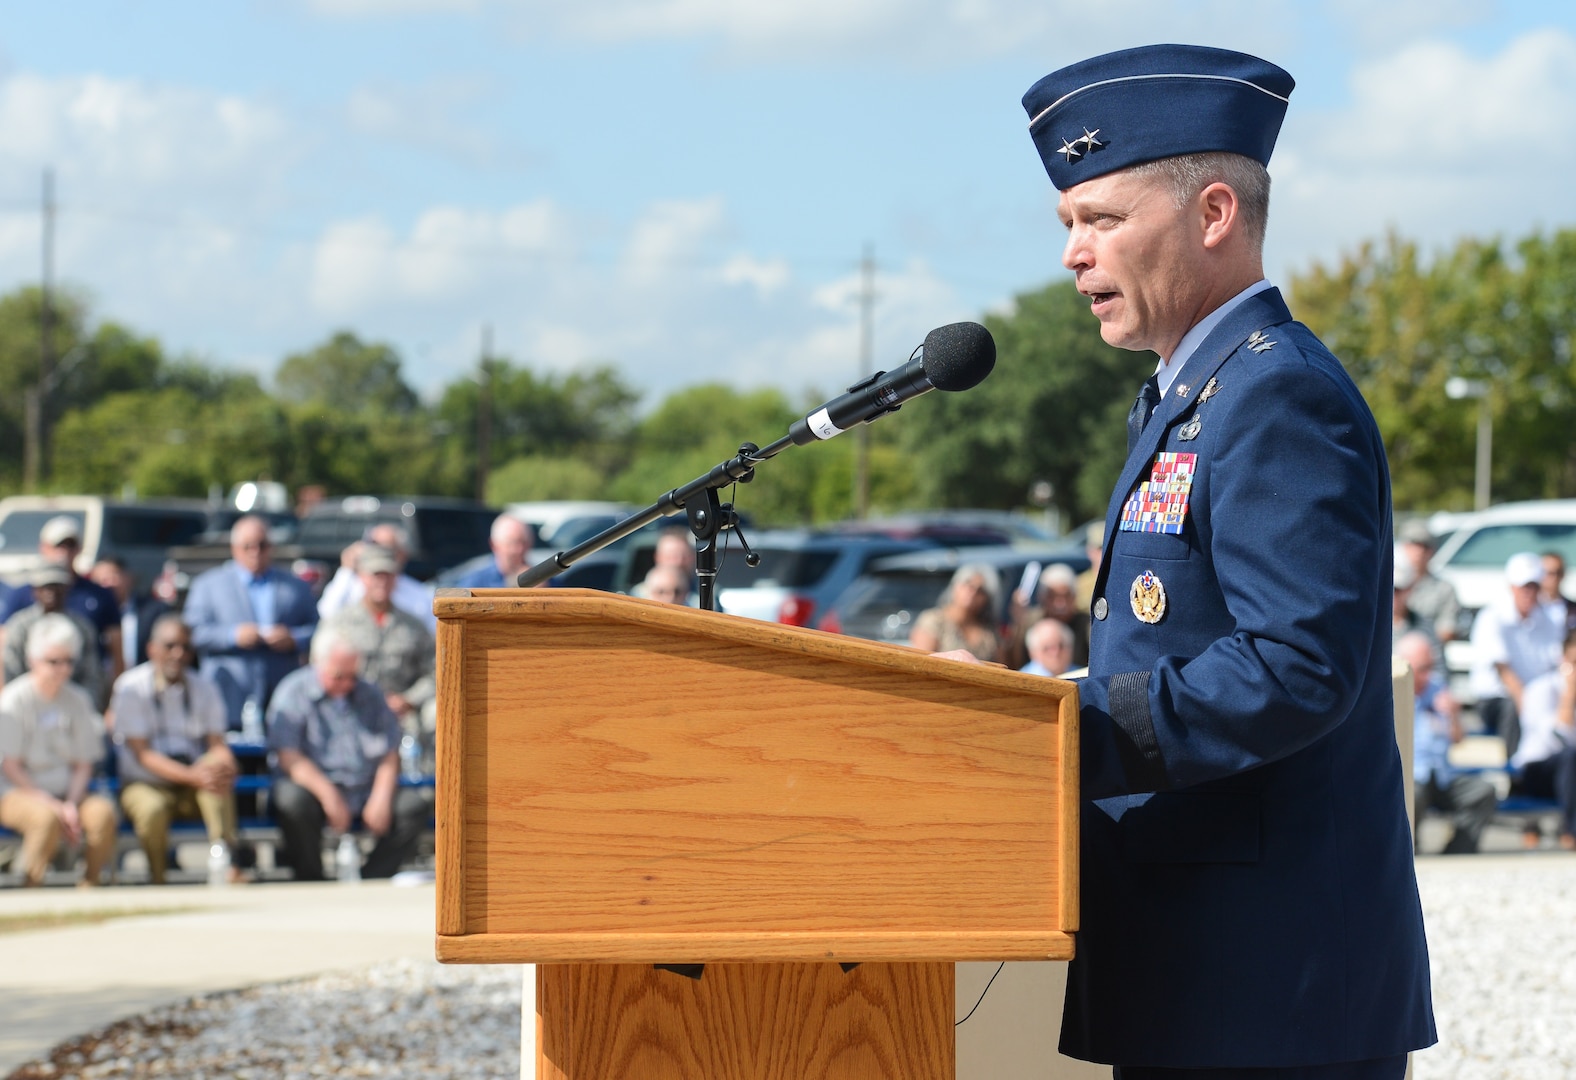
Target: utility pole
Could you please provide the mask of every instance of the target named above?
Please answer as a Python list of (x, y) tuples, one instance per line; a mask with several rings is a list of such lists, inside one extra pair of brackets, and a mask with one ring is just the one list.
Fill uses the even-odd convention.
[(490, 469), (490, 457), (493, 417), (491, 355), (492, 347), (492, 333), (490, 324), (484, 324), (482, 331), (478, 381), (480, 385), (476, 421), (477, 458), (476, 481), (476, 499), (481, 502), (487, 502), (487, 486)]
[[(873, 243), (866, 243), (861, 263), (860, 324), (860, 382), (873, 374), (873, 312), (875, 297), (874, 281), (875, 267)], [(856, 442), (854, 480), (854, 516), (861, 521), (869, 515), (869, 424), (859, 424), (855, 430)]]
[(24, 393), (24, 442), (23, 487), (26, 492), (35, 492), (39, 483), (49, 473), (44, 451), (48, 441), (45, 411), (47, 389), (53, 376), (52, 297), (54, 227), (55, 212), (52, 169), (47, 168), (43, 172), (41, 212), (42, 216), (41, 273), (39, 328), (40, 355), (38, 377)]

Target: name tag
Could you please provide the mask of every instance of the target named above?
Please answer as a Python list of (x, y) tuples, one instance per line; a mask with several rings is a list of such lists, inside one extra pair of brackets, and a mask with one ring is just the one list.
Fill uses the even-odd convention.
[(1149, 480), (1140, 483), (1124, 505), (1118, 531), (1181, 534), (1186, 517), (1189, 495), (1198, 455), (1191, 453), (1162, 452), (1157, 454)]

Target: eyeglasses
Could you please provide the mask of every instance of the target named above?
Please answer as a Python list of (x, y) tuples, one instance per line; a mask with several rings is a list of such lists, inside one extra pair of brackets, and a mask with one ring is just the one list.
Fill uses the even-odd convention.
[(181, 639), (169, 641), (154, 640), (149, 643), (149, 647), (157, 647), (171, 651), (190, 651), (191, 646), (188, 640)]
[(69, 667), (74, 664), (74, 660), (68, 656), (66, 657), (46, 657), (38, 658), (38, 662), (52, 667), (63, 666)]
[(265, 550), (271, 547), (271, 543), (265, 540), (260, 542), (242, 543), (235, 545), (238, 550), (247, 551), (254, 551)]

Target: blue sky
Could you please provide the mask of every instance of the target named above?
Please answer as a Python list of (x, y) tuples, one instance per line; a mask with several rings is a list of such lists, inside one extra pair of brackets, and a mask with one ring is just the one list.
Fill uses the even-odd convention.
[(544, 370), (611, 361), (650, 396), (710, 378), (804, 394), (849, 382), (857, 368), (857, 260), (868, 242), (878, 261), (877, 365), (893, 367), (932, 326), (993, 309), (1061, 274), (1052, 191), (1032, 151), (1018, 97), (1040, 74), (1085, 55), (1152, 41), (1179, 40), (1246, 49), (1285, 65), (1299, 81), (1271, 171), (1276, 183), (1267, 268), (1276, 280), (1394, 229), (1435, 249), (1463, 235), (1515, 235), (1576, 220), (1576, 8), (1566, 4), (1444, 0), (1196, 0), (581, 0), (255, 0), (231, 3), (6, 3), (0, 23), (0, 289), (38, 279), (40, 170), (57, 172), (59, 277), (88, 294), (96, 311), (216, 363), (270, 372), (282, 357), (343, 327), (399, 347), (411, 382), (429, 393), (473, 364), (482, 325), (491, 324), (498, 351)]

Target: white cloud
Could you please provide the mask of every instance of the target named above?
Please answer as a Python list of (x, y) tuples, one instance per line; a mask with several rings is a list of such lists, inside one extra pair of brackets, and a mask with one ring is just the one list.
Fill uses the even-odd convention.
[(1096, 13), (1085, 0), (672, 0), (590, 0), (572, 5), (550, 0), (309, 0), (310, 7), (326, 15), (371, 18), (423, 12), (473, 12), (496, 18), (520, 38), (608, 42), (691, 40), (712, 43), (733, 60), (789, 59), (816, 63), (854, 58), (911, 65), (943, 66), (1013, 52), (1033, 52), (1051, 62), (1154, 41), (1230, 38), (1230, 43), (1284, 41), (1300, 10), (1292, 0), (1265, 0), (1249, 6), (1238, 0), (1200, 0), (1184, 5), (1168, 0), (1103, 0)]
[(95, 190), (123, 190), (169, 183), (235, 182), (250, 176), (261, 166), (274, 176), (288, 164), (297, 149), (282, 115), (272, 107), (239, 98), (93, 75), (52, 79), (24, 73), (0, 81), (0, 161), (58, 165), (63, 176), (89, 183)]
[(673, 267), (700, 262), (706, 243), (718, 236), (724, 221), (723, 203), (720, 196), (693, 200), (670, 200), (653, 204), (634, 225), (624, 251), (621, 267), (626, 281), (640, 286), (652, 286), (671, 281)]
[(568, 255), (572, 228), (559, 210), (548, 200), (537, 200), (495, 214), (447, 206), (430, 208), (418, 217), (406, 238), (397, 237), (391, 228), (374, 217), (330, 224), (314, 248), (311, 288), (312, 303), (325, 315), (348, 318), (389, 304), (430, 303), (457, 298), (534, 257), (560, 258)]
[(751, 285), (759, 296), (766, 297), (782, 288), (790, 280), (791, 271), (787, 262), (780, 258), (763, 260), (742, 254), (730, 258), (721, 268), (721, 278), (728, 285)]
[(1479, 58), (1452, 44), (1425, 41), (1367, 61), (1352, 72), (1350, 105), (1323, 115), (1298, 114), (1295, 103), (1271, 171), (1277, 179), (1270, 251), (1313, 253), (1325, 260), (1391, 228), (1430, 247), (1446, 246), (1462, 236), (1488, 237), (1501, 232), (1525, 233), (1537, 223), (1560, 226), (1576, 218), (1576, 196), (1568, 179), (1576, 162), (1576, 39), (1558, 30), (1539, 30), (1516, 39), (1494, 54)]

